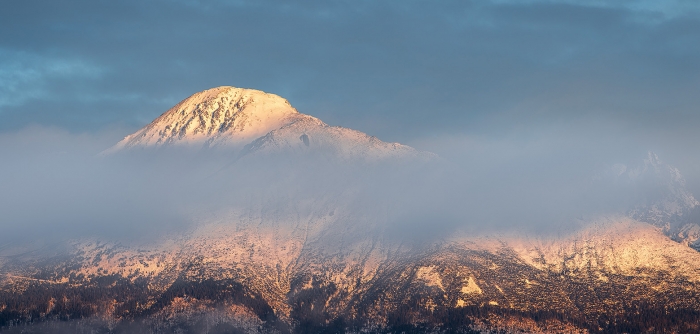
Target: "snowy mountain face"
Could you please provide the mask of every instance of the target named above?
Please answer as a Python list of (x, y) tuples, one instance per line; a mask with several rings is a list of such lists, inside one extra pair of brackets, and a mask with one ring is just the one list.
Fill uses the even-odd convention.
[(226, 87), (219, 87), (197, 93), (184, 100), (163, 114), (146, 127), (126, 137), (110, 150), (111, 152), (126, 149), (156, 147), (170, 145), (201, 147), (231, 146), (238, 149), (256, 138), (302, 117), (286, 100), (278, 96), (255, 90)]
[[(386, 143), (355, 130), (329, 126), (313, 117), (296, 112), (283, 98), (257, 91), (223, 87), (195, 94), (110, 149), (105, 161), (114, 162), (124, 151), (205, 150), (224, 156), (204, 167), (166, 172), (173, 165), (171, 159), (145, 172), (147, 181), (166, 173), (164, 184), (176, 184), (163, 192), (174, 192), (183, 215), (191, 224), (183, 228), (163, 228), (156, 237), (144, 240), (99, 237), (77, 238), (49, 252), (39, 252), (30, 245), (0, 247), (0, 330), (49, 332), (264, 333), (526, 332), (539, 333), (650, 332), (700, 332), (700, 254), (673, 233), (692, 233), (692, 216), (698, 203), (684, 187), (680, 173), (651, 155), (639, 169), (615, 165), (613, 175), (622, 183), (640, 183), (651, 191), (628, 212), (605, 216), (558, 237), (528, 236), (520, 232), (483, 234), (454, 230), (415, 242), (399, 233), (412, 228), (400, 213), (431, 198), (409, 196), (426, 188), (420, 182), (436, 157), (400, 144)], [(428, 217), (427, 227), (405, 235), (426, 234), (440, 228), (437, 217)]]
[(317, 152), (322, 151), (349, 159), (380, 159), (390, 157), (413, 156), (431, 159), (434, 155), (424, 152), (419, 152), (410, 147), (396, 143), (386, 143), (358, 131), (339, 127), (332, 127), (314, 117), (300, 113), (290, 105), (288, 101), (276, 95), (256, 90), (230, 87), (218, 87), (194, 94), (166, 112), (144, 128), (126, 137), (116, 145), (105, 152), (107, 154), (140, 149), (169, 148), (183, 148), (229, 150), (237, 152), (241, 155), (289, 152), (303, 153), (309, 151)]

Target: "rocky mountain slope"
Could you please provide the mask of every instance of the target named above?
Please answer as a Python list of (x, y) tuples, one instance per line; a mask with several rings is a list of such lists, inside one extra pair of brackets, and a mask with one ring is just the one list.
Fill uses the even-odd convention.
[[(648, 332), (694, 333), (700, 330), (700, 253), (688, 246), (690, 239), (675, 238), (677, 231), (692, 229), (696, 199), (684, 188), (680, 174), (651, 155), (641, 169), (616, 166), (614, 176), (621, 182), (647, 181), (656, 192), (626, 212), (608, 215), (557, 236), (527, 235), (520, 232), (478, 233), (458, 229), (417, 240), (396, 232), (410, 228), (395, 211), (402, 207), (382, 190), (401, 187), (423, 175), (435, 156), (398, 144), (389, 144), (354, 130), (328, 126), (316, 118), (298, 113), (284, 99), (257, 91), (223, 87), (197, 93), (109, 150), (106, 159), (117, 159), (121, 153), (135, 150), (195, 148), (237, 153), (213, 174), (201, 176), (188, 170), (172, 182), (194, 179), (205, 196), (184, 211), (190, 226), (163, 230), (156, 238), (138, 239), (97, 237), (73, 239), (47, 247), (38, 243), (0, 246), (0, 332), (130, 333), (135, 332), (176, 333), (378, 333), (413, 332), (422, 333), (519, 332), (548, 333)], [(181, 196), (195, 198), (199, 193), (185, 192)], [(390, 194), (406, 192), (403, 187)]]
[(74, 244), (69, 257), (50, 260), (51, 265), (25, 266), (6, 265), (2, 297), (4, 326), (30, 321), (81, 318), (103, 329), (115, 331), (137, 325), (152, 331), (195, 330), (203, 321), (211, 328), (226, 325), (247, 332), (321, 332), (325, 331), (390, 332), (403, 328), (417, 331), (492, 330), (548, 332), (697, 331), (697, 318), (700, 301), (700, 254), (669, 239), (653, 226), (623, 218), (615, 219), (557, 241), (501, 237), (457, 237), (418, 249), (380, 240), (365, 240), (331, 249), (318, 247), (331, 231), (321, 228), (312, 235), (299, 227), (305, 220), (292, 218), (279, 224), (287, 228), (261, 227), (244, 215), (202, 225), (190, 235), (146, 246), (82, 241)]

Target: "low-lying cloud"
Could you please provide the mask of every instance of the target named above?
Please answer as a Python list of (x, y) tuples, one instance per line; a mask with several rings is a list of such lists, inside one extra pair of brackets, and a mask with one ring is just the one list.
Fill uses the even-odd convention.
[(260, 220), (275, 216), (276, 212), (315, 211), (318, 216), (332, 214), (336, 208), (353, 214), (342, 224), (367, 224), (367, 233), (388, 234), (396, 238), (422, 241), (445, 237), (456, 231), (479, 233), (519, 230), (545, 234), (575, 228), (600, 215), (623, 213), (653, 193), (665, 191), (663, 179), (640, 182), (622, 177), (623, 172), (642, 166), (646, 153), (629, 152), (624, 160), (601, 142), (543, 132), (536, 138), (490, 140), (465, 137), (436, 139), (421, 145), (440, 148), (441, 157), (429, 162), (386, 161), (378, 162), (352, 162), (332, 159), (327, 153), (237, 157), (236, 152), (159, 150), (99, 156), (99, 152), (114, 143), (117, 131), (97, 135), (74, 134), (55, 128), (34, 127), (0, 137), (0, 185), (0, 224), (3, 242), (32, 240), (40, 238), (57, 239), (96, 237), (127, 240), (155, 238), (166, 233), (184, 231), (198, 224), (198, 217), (213, 217), (230, 209), (261, 207)]

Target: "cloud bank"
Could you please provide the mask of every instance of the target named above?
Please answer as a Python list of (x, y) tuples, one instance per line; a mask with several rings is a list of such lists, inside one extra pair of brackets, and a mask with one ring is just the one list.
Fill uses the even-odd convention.
[(479, 141), (474, 138), (455, 138), (441, 142), (442, 156), (430, 162), (387, 161), (370, 163), (338, 160), (325, 153), (238, 157), (233, 152), (168, 150), (136, 152), (102, 156), (97, 154), (114, 142), (114, 133), (76, 134), (54, 128), (34, 127), (2, 136), (0, 153), (4, 158), (0, 168), (0, 209), (3, 213), (0, 224), (5, 242), (22, 242), (39, 239), (62, 240), (90, 237), (124, 240), (147, 240), (171, 233), (184, 232), (200, 223), (202, 219), (222, 217), (231, 210), (258, 210), (262, 221), (295, 211), (325, 215), (337, 210), (350, 214), (341, 224), (366, 226), (367, 233), (405, 240), (427, 241), (446, 237), (458, 231), (470, 233), (497, 233), (507, 231), (524, 231), (537, 234), (566, 233), (601, 215), (624, 214), (647, 195), (660, 194), (665, 183), (653, 178), (642, 182), (621, 178), (617, 171), (624, 165), (625, 170), (642, 166), (645, 155), (630, 154), (629, 161), (608, 159), (616, 153), (580, 140), (555, 141), (559, 136), (547, 134), (525, 141)]

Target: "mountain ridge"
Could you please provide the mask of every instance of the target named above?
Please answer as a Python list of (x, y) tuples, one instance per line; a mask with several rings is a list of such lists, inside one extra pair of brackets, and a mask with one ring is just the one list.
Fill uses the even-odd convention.
[[(0, 331), (29, 329), (74, 324), (84, 332), (223, 333), (390, 333), (403, 332), (460, 333), (485, 332), (511, 333), (700, 332), (700, 253), (687, 246), (691, 239), (673, 240), (674, 228), (698, 227), (688, 216), (699, 204), (685, 188), (679, 172), (650, 153), (639, 169), (618, 165), (601, 177), (610, 177), (622, 184), (641, 182), (660, 192), (630, 210), (597, 218), (556, 237), (528, 236), (513, 226), (510, 233), (487, 233), (487, 223), (469, 222), (461, 215), (456, 225), (444, 226), (439, 210), (419, 210), (438, 193), (425, 188), (442, 169), (433, 170), (420, 162), (433, 156), (401, 144), (389, 143), (355, 130), (331, 126), (314, 117), (297, 112), (284, 98), (256, 91), (222, 86), (192, 95), (114, 147), (117, 153), (145, 148), (188, 148), (213, 151), (214, 161), (179, 159), (145, 163), (138, 159), (127, 159), (144, 178), (128, 181), (155, 183), (155, 198), (172, 191), (178, 215), (189, 224), (179, 228), (171, 221), (159, 224), (156, 236), (143, 239), (103, 236), (74, 238), (51, 253), (37, 250), (41, 246), (0, 247)], [(228, 150), (237, 150), (235, 164)], [(461, 227), (473, 223), (479, 230)], [(497, 209), (512, 209), (507, 202)], [(157, 184), (154, 175), (166, 180)], [(218, 170), (212, 177), (206, 170)]]

